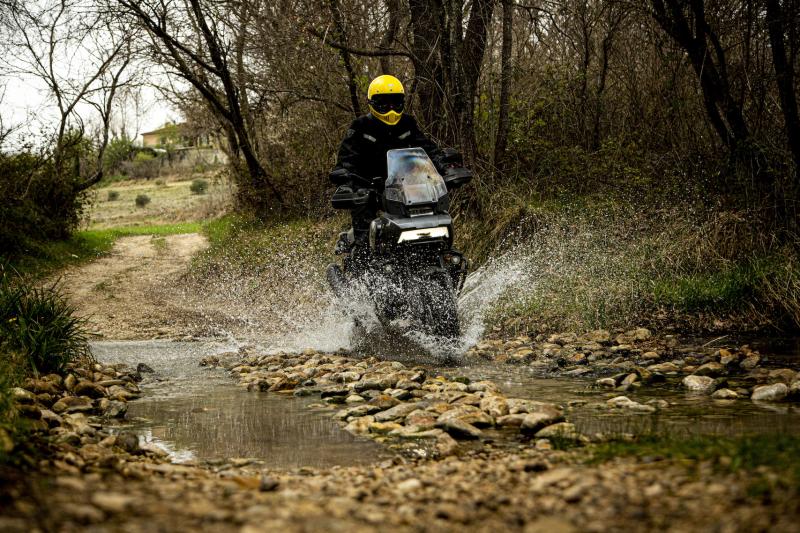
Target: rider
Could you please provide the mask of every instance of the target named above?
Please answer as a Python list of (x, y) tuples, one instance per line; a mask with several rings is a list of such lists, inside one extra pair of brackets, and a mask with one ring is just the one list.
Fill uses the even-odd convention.
[[(368, 104), (370, 113), (357, 118), (351, 124), (339, 148), (336, 165), (329, 177), (336, 186), (348, 186), (353, 189), (366, 188), (365, 184), (353, 177), (353, 174), (371, 180), (376, 177), (387, 177), (386, 152), (391, 149), (410, 148), (423, 148), (439, 171), (443, 154), (436, 145), (421, 132), (415, 119), (408, 114), (404, 114), (405, 98), (404, 88), (399, 79), (390, 75), (380, 75), (371, 82), (368, 89)], [(351, 210), (353, 230), (357, 241), (363, 242), (368, 234), (370, 222), (376, 217), (379, 206), (377, 199), (382, 192), (383, 184), (377, 184), (376, 193), (368, 204)]]

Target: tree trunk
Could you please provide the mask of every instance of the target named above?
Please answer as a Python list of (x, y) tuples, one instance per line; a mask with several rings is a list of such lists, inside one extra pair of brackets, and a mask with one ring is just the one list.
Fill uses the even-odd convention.
[(505, 155), (509, 125), (510, 91), (512, 79), (512, 66), (511, 62), (513, 34), (513, 15), (514, 5), (513, 0), (503, 0), (501, 60), (501, 71), (499, 104), (498, 123), (494, 151), (494, 164), (495, 172), (501, 173), (504, 169)]

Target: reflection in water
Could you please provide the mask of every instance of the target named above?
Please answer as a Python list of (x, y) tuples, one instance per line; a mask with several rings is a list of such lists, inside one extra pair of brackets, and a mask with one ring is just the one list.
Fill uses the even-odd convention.
[[(105, 342), (92, 344), (92, 351), (99, 360), (108, 363), (122, 362), (134, 366), (143, 361), (156, 370), (155, 378), (142, 384), (143, 398), (129, 404), (128, 417), (134, 419), (133, 428), (137, 429), (145, 440), (152, 441), (167, 449), (174, 461), (219, 459), (242, 457), (262, 459), (271, 468), (318, 467), (372, 463), (380, 458), (381, 448), (371, 441), (356, 438), (341, 429), (328, 413), (314, 412), (308, 408), (310, 400), (263, 393), (250, 393), (234, 385), (224, 371), (199, 368), (198, 361), (204, 356), (221, 353), (237, 347), (229, 345), (201, 343), (150, 342)], [(137, 416), (147, 420), (136, 420)]]
[[(505, 365), (464, 366), (456, 370), (443, 368), (442, 373), (463, 375), (475, 380), (488, 379), (498, 384), (503, 392), (512, 397), (529, 398), (563, 405), (572, 400), (585, 400), (586, 404), (577, 406), (570, 411), (569, 418), (582, 433), (589, 434), (602, 433), (607, 435), (655, 433), (676, 435), (687, 434), (710, 434), (726, 436), (760, 433), (790, 432), (800, 435), (800, 408), (791, 404), (754, 403), (747, 399), (729, 402), (714, 400), (708, 396), (681, 392), (676, 383), (646, 386), (636, 391), (612, 392), (592, 388), (593, 380), (576, 378), (543, 378), (525, 367)], [(654, 399), (666, 400), (671, 404), (654, 415), (637, 414), (621, 409), (598, 408), (597, 404), (618, 395), (625, 395), (641, 404)]]

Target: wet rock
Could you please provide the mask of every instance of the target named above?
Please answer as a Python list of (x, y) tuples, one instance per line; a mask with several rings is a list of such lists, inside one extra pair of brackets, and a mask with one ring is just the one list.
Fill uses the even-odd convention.
[(279, 392), (292, 391), (299, 385), (299, 381), (295, 379), (287, 378), (282, 378), (275, 382), (269, 387), (268, 392)]
[(352, 419), (345, 427), (344, 429), (352, 434), (361, 435), (368, 433), (370, 425), (374, 422), (374, 416), (363, 416), (365, 417), (356, 418)]
[(442, 420), (441, 417), (437, 422), (436, 426), (444, 430), (449, 434), (457, 439), (480, 439), (483, 433), (475, 426), (459, 418), (449, 418)]
[(40, 409), (36, 406), (31, 404), (17, 404), (17, 412), (22, 416), (28, 419), (34, 420), (38, 420), (42, 418), (42, 413)]
[(64, 380), (63, 384), (66, 389), (71, 392), (74, 388), (77, 383), (77, 378), (72, 374), (68, 374)]
[(350, 395), (351, 391), (346, 388), (331, 388), (321, 392), (321, 398), (326, 399), (336, 397), (346, 397)]
[(710, 396), (714, 399), (721, 400), (733, 400), (739, 398), (739, 394), (730, 389), (726, 388), (721, 389), (717, 390)]
[(117, 400), (110, 400), (106, 398), (101, 398), (97, 405), (98, 409), (102, 412), (104, 417), (111, 418), (124, 418), (126, 413), (128, 412), (128, 404)]
[(562, 422), (564, 418), (560, 413), (552, 413), (538, 412), (525, 414), (519, 429), (524, 433), (535, 434), (540, 430), (555, 423)]
[(509, 414), (509, 409), (505, 397), (497, 395), (488, 395), (481, 399), (478, 407), (492, 417), (497, 418)]
[(136, 373), (140, 374), (145, 373), (155, 373), (155, 370), (148, 365), (144, 363), (140, 362), (137, 366), (136, 369)]
[(730, 366), (739, 362), (739, 354), (735, 353), (723, 348), (719, 350), (719, 363), (725, 366)]
[(107, 389), (108, 398), (119, 401), (128, 401), (137, 399), (140, 395), (136, 393), (132, 392), (126, 388), (121, 386), (112, 386)]
[(394, 388), (397, 381), (388, 376), (380, 376), (378, 377), (372, 377), (367, 379), (363, 379), (353, 384), (353, 390), (356, 392), (362, 392), (368, 390), (375, 390), (382, 391), (388, 388)]
[(682, 381), (683, 387), (690, 391), (709, 394), (713, 392), (716, 386), (716, 382), (713, 378), (706, 376), (688, 375)]
[(41, 419), (47, 423), (50, 428), (57, 427), (63, 424), (63, 418), (50, 410), (45, 409), (40, 411)]
[(494, 419), (479, 408), (469, 405), (460, 405), (441, 414), (437, 420), (437, 424), (442, 424), (450, 420), (456, 419), (471, 425), (478, 427), (488, 427), (494, 425)]
[(216, 356), (208, 356), (201, 359), (198, 366), (205, 367), (215, 367), (220, 365), (220, 358)]
[(381, 422), (394, 421), (399, 419), (403, 419), (412, 412), (419, 410), (419, 405), (414, 403), (402, 403), (381, 412), (375, 415), (375, 422)]
[(343, 420), (353, 417), (359, 418), (368, 415), (381, 411), (379, 407), (367, 404), (359, 405), (347, 408), (336, 413), (335, 418)]
[(611, 335), (609, 331), (600, 329), (602, 330), (596, 330), (591, 332), (586, 335), (587, 339), (593, 342), (603, 344), (607, 344), (611, 342)]
[(86, 396), (92, 398), (102, 398), (106, 396), (106, 390), (102, 387), (92, 382), (83, 380), (78, 382), (73, 391), (77, 396)]
[(633, 384), (639, 380), (639, 376), (635, 373), (631, 373), (626, 376), (625, 377), (620, 384), (620, 386), (627, 388), (626, 389), (633, 385)]
[(657, 410), (655, 406), (642, 404), (632, 400), (626, 396), (619, 396), (607, 400), (607, 405), (617, 408), (630, 410), (636, 412), (647, 413), (651, 413)]
[(368, 428), (370, 433), (381, 434), (387, 434), (397, 429), (403, 428), (402, 426), (395, 422), (371, 422)]
[(549, 412), (553, 411), (560, 412), (560, 408), (554, 404), (550, 403), (524, 399), (520, 399), (508, 398), (507, 402), (509, 409), (509, 414), (529, 413), (538, 412)]
[(796, 399), (800, 398), (800, 379), (797, 379), (790, 384), (788, 391), (788, 396), (791, 398)]
[(278, 480), (272, 477), (267, 475), (263, 475), (260, 480), (259, 485), (259, 491), (264, 492), (272, 492), (278, 489), (280, 484)]
[(55, 395), (59, 393), (59, 390), (55, 383), (42, 379), (29, 379), (25, 381), (25, 388), (30, 391), (36, 394), (48, 394)]
[(750, 398), (754, 401), (764, 401), (771, 402), (783, 400), (787, 397), (789, 389), (784, 383), (777, 383), (770, 385), (756, 386)]
[(695, 370), (693, 375), (702, 376), (717, 377), (725, 373), (725, 367), (720, 363), (712, 361), (702, 365)]
[(612, 377), (608, 377), (604, 378), (596, 379), (595, 383), (597, 386), (607, 388), (616, 388), (617, 384), (616, 380)]
[(367, 401), (362, 396), (355, 394), (353, 394), (346, 397), (345, 402), (347, 404), (361, 403)]
[(115, 444), (118, 447), (131, 454), (138, 454), (142, 451), (140, 446), (138, 434), (128, 431), (123, 431), (116, 435)]
[(554, 424), (546, 427), (535, 434), (535, 437), (539, 439), (545, 438), (549, 439), (558, 438), (568, 440), (577, 441), (581, 440), (582, 437), (575, 427), (574, 424), (566, 422)]
[(91, 411), (93, 407), (91, 399), (85, 397), (67, 396), (58, 401), (52, 406), (52, 410), (57, 413), (65, 413), (84, 412)]

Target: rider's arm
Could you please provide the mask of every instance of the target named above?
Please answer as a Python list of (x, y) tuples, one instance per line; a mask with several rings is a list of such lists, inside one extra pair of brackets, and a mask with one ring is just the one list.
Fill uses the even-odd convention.
[[(357, 134), (357, 124), (353, 121), (340, 145), (334, 170), (341, 169), (345, 169), (349, 172), (357, 174), (363, 165), (363, 150), (361, 136)], [(334, 184), (338, 185), (349, 184), (351, 180), (349, 178), (343, 181), (332, 172), (329, 177)]]

